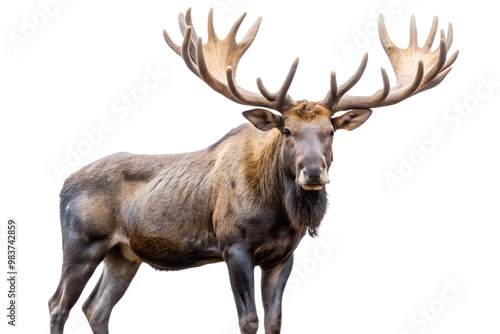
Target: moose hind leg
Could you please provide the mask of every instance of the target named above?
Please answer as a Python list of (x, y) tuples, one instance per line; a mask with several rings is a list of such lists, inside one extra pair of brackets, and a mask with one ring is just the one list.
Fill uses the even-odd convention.
[(82, 307), (85, 314), (94, 333), (103, 334), (108, 334), (108, 325), (112, 309), (123, 296), (139, 268), (141, 263), (128, 260), (120, 252), (119, 247), (114, 247), (107, 255), (104, 260), (104, 265), (103, 272), (98, 282), (93, 291)]
[(71, 309), (77, 301), (81, 294), (85, 286), (92, 275), (95, 269), (103, 259), (108, 250), (107, 246), (99, 243), (84, 246), (77, 248), (75, 242), (73, 245), (77, 251), (65, 251), (62, 272), (60, 282), (56, 291), (49, 301), (50, 321), (51, 334), (62, 334), (65, 323), (69, 315)]

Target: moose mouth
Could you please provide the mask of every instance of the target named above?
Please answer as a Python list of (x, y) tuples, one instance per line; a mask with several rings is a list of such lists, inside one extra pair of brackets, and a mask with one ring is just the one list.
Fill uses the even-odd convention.
[(321, 184), (302, 184), (301, 187), (305, 190), (319, 190), (323, 188), (325, 186)]
[(319, 190), (323, 188), (328, 182), (329, 184), (329, 180), (325, 181), (327, 182), (321, 182), (323, 181), (319, 180), (316, 182), (303, 182), (305, 183), (298, 182), (299, 185), (305, 190)]

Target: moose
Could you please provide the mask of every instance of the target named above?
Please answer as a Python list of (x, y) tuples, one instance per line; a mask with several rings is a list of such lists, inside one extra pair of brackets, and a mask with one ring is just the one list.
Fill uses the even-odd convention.
[(257, 78), (258, 93), (244, 89), (236, 83), (235, 74), (240, 59), (254, 41), (261, 22), (259, 17), (241, 41), (237, 42), (235, 38), (245, 14), (236, 21), (224, 39), (218, 39), (214, 29), (212, 8), (208, 17), (208, 39), (206, 43), (195, 33), (189, 8), (185, 14), (179, 14), (179, 24), (184, 40), (179, 47), (164, 30), (164, 38), (169, 47), (182, 58), (188, 68), (216, 92), (241, 105), (257, 107), (242, 113), (249, 122), (230, 131), (216, 143), (201, 151), (168, 155), (141, 155), (117, 153), (89, 164), (67, 178), (60, 193), (60, 215), (62, 234), (63, 264), (60, 282), (54, 295), (49, 301), (51, 334), (62, 334), (68, 315), (97, 266), (103, 261), (103, 272), (95, 288), (83, 305), (83, 310), (94, 333), (108, 333), (108, 324), (113, 307), (122, 298), (143, 261), (158, 270), (180, 270), (224, 261), (227, 266), (238, 315), (241, 334), (257, 333), (259, 323), (254, 296), (254, 267), (259, 266), (262, 272), (261, 289), (263, 299), (265, 333), (273, 334), (281, 332), (282, 299), (286, 283), (293, 266), (293, 254), (305, 234), (316, 236), (327, 207), (326, 185), (329, 181), (328, 172), (332, 162), (332, 140), (337, 129), (354, 130), (369, 118), (374, 108), (392, 105), (438, 85), (450, 71), (459, 51), (447, 57), (453, 38), (451, 23), (446, 35), (442, 29), (438, 48), (431, 50), (439, 22), (434, 18), (430, 32), (423, 46), (418, 47), (415, 17), (411, 18), (409, 46), (405, 49), (398, 48), (389, 38), (382, 15), (379, 16), (378, 27), (381, 43), (390, 60), (396, 76), (396, 84), (392, 87), (385, 69), (381, 68), (383, 87), (369, 96), (355, 96), (346, 94), (362, 77), (369, 57), (365, 54), (357, 70), (344, 84), (338, 86), (335, 72), (331, 72), (329, 91), (322, 101), (293, 100), (287, 93), (298, 65), (298, 57), (293, 63), (280, 89), (275, 93), (268, 92), (261, 79)]

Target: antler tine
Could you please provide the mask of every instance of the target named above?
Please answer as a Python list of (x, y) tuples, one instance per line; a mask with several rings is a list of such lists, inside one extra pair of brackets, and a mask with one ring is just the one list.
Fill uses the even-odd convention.
[(185, 17), (185, 23), (186, 25), (191, 27), (192, 28), (191, 35), (191, 41), (189, 44), (189, 53), (193, 62), (196, 62), (196, 55), (195, 44), (198, 38), (198, 36), (195, 30), (194, 26), (192, 22), (191, 11), (191, 7), (189, 7), (186, 12)]
[(425, 76), (422, 82), (422, 86), (427, 84), (431, 81), (439, 74), (442, 69), (444, 65), (446, 60), (447, 50), (445, 42), (446, 41), (442, 38), (440, 41), (440, 45), (437, 51), (438, 51), (438, 57), (436, 61), (428, 71)]
[(192, 24), (191, 15), (191, 8), (188, 8), (185, 15), (185, 17), (183, 13), (179, 13), (178, 20), (180, 29), (183, 36), (185, 36), (188, 27), (191, 27), (191, 38), (189, 43), (188, 44), (189, 54), (193, 62), (196, 62), (195, 50), (195, 46), (194, 43), (196, 42), (197, 36), (197, 35)]
[(415, 49), (419, 48), (418, 47), (418, 40), (416, 24), (415, 16), (413, 15), (411, 16), (410, 27), (410, 37), (409, 44), (408, 48)]
[(443, 71), (449, 67), (454, 63), (458, 56), (459, 52), (459, 50), (456, 50), (446, 61), (443, 67), (442, 71)]
[(255, 39), (259, 29), (262, 21), (262, 17), (258, 17), (251, 27), (250, 28), (242, 40), (238, 43), (237, 44), (238, 46), (243, 48), (244, 52), (249, 48)]
[[(453, 53), (450, 58), (446, 58), (453, 39), (453, 31), (450, 23), (447, 36), (441, 29), (439, 46), (435, 51), (430, 50), (437, 31), (438, 18), (434, 17), (430, 31), (425, 43), (421, 48), (418, 47), (416, 23), (415, 17), (412, 16), (410, 24), (410, 39), (408, 47), (404, 49), (398, 48), (389, 38), (382, 13), (380, 14), (378, 25), (381, 43), (388, 56), (396, 75), (396, 85), (390, 88), (387, 73), (382, 69), (384, 88), (369, 96), (353, 96), (337, 94), (337, 103), (329, 109), (333, 112), (358, 108), (363, 109), (392, 105), (420, 92), (437, 86), (451, 70), (451, 66), (458, 56), (458, 51)], [(332, 97), (322, 100), (323, 105), (331, 106)]]
[(336, 98), (340, 98), (348, 91), (359, 81), (363, 74), (366, 68), (368, 60), (368, 53), (365, 53), (359, 66), (355, 73), (351, 76), (351, 78), (338, 88), (338, 97)]
[(209, 43), (218, 40), (218, 38), (216, 34), (213, 22), (213, 9), (212, 7), (209, 11), (207, 25), (208, 35), (208, 39), (207, 43)]
[[(278, 91), (274, 94), (269, 92), (265, 87), (260, 77), (257, 78), (257, 84), (258, 88), (261, 93), (267, 100), (273, 104), (273, 109), (286, 109), (291, 106), (294, 102), (287, 93), (290, 87), (297, 69), (299, 61), (299, 58), (296, 58), (292, 64), (288, 73), (282, 85)], [(226, 75), (229, 86), (233, 95), (243, 102), (250, 104), (253, 104), (251, 100), (239, 91), (241, 90), (237, 86), (234, 81), (234, 76), (232, 67), (227, 67), (226, 71)]]
[[(195, 42), (197, 41), (198, 35), (197, 35), (192, 22), (192, 18), (191, 14), (192, 10), (191, 7), (189, 7), (186, 12), (185, 16), (184, 17), (184, 22), (187, 26), (191, 26), (192, 28), (192, 41)], [(182, 15), (182, 13), (179, 14)]]
[(163, 35), (166, 42), (171, 49), (180, 56), (181, 56), (181, 49), (170, 37), (165, 29), (163, 31)]
[(451, 66), (457, 58), (460, 51), (456, 50), (445, 63), (441, 70), (441, 72), (432, 80), (426, 85), (417, 92), (421, 92), (432, 88), (438, 85), (446, 76), (451, 70), (452, 68)]
[(383, 83), (383, 89), (377, 92), (372, 96), (373, 102), (374, 103), (378, 103), (382, 101), (389, 95), (390, 91), (390, 81), (387, 73), (384, 67), (381, 67), (381, 72)]
[(443, 29), (441, 29), (440, 32), (440, 40), (443, 39), (447, 38), (446, 37), (446, 35)]
[(226, 69), (226, 78), (230, 91), (232, 94), (237, 100), (236, 102), (242, 103), (250, 105), (256, 105), (258, 104), (254, 96), (245, 96), (245, 94), (239, 90), (239, 89), (235, 82), (234, 75), (234, 71), (232, 67), (228, 66)]
[(186, 65), (193, 73), (199, 77), (200, 77), (200, 74), (198, 69), (192, 58), (191, 52), (192, 40), (191, 42), (192, 27), (188, 26), (185, 33), (183, 42), (181, 48), (181, 56), (186, 64)]
[(338, 98), (338, 86), (336, 77), (336, 73), (335, 71), (331, 71), (330, 80), (330, 91), (328, 95), (331, 99), (330, 103), (335, 103), (332, 101), (336, 101)]
[(337, 85), (336, 72), (332, 71), (331, 73), (330, 86), (330, 90), (327, 95), (323, 101), (323, 105), (330, 109), (334, 108), (337, 103), (347, 91), (349, 91), (360, 79), (365, 71), (368, 60), (368, 53), (365, 53), (362, 60), (355, 73), (351, 76), (352, 77), (339, 87)]
[(296, 72), (298, 66), (299, 60), (298, 56), (292, 64), (292, 65), (281, 87), (276, 94), (277, 98), (277, 100), (279, 100), (283, 101), (287, 95), (287, 93), (290, 87)]
[(449, 67), (444, 70), (437, 76), (432, 81), (419, 91), (420, 92), (430, 89), (435, 87), (442, 82), (449, 72), (451, 71), (452, 67)]
[(436, 15), (433, 19), (432, 25), (428, 36), (422, 48), (427, 51), (428, 51), (431, 49), (433, 41), (434, 41), (438, 26), (438, 18)]
[(446, 43), (447, 50), (449, 50), (452, 44), (453, 40), (453, 27), (451, 23), (449, 23), (448, 28), (448, 32), (447, 36)]
[[(242, 14), (233, 25), (228, 34), (225, 38), (230, 39), (234, 41), (236, 40), (236, 36), (241, 24), (246, 16), (247, 13), (246, 12)], [(257, 31), (255, 34), (256, 35)]]
[(266, 88), (263, 83), (261, 78), (259, 77), (258, 76), (256, 80), (257, 86), (261, 94), (269, 101), (274, 101), (276, 98), (276, 93), (270, 93)]
[(386, 53), (388, 53), (391, 48), (397, 48), (396, 46), (389, 37), (388, 34), (383, 15), (381, 12), (378, 17), (378, 28), (380, 40), (383, 47)]
[(338, 88), (336, 76), (336, 72), (335, 71), (331, 71), (330, 76), (330, 89), (325, 97), (322, 102), (322, 104), (326, 107), (331, 110), (333, 110), (333, 108), (338, 101)]
[(192, 21), (191, 11), (192, 11), (190, 6), (186, 11), (186, 14), (180, 13), (178, 19), (180, 28), (183, 35), (185, 34), (185, 29), (186, 31), (188, 25), (192, 27), (192, 39), (193, 43), (195, 43), (198, 37), (198, 36), (194, 28)]

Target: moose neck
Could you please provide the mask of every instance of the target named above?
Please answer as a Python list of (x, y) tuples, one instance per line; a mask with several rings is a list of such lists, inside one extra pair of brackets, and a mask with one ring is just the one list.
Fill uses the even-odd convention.
[(264, 205), (275, 212), (284, 212), (294, 228), (301, 230), (307, 229), (309, 233), (313, 237), (317, 235), (317, 231), (323, 218), (327, 208), (327, 194), (325, 188), (318, 190), (305, 190), (295, 182), (295, 176), (286, 172), (283, 155), (283, 141), (281, 135), (278, 131), (272, 130), (263, 135), (259, 141), (255, 143), (253, 153), (250, 158), (246, 161), (246, 175), (247, 185), (254, 190), (257, 197), (261, 199)]

